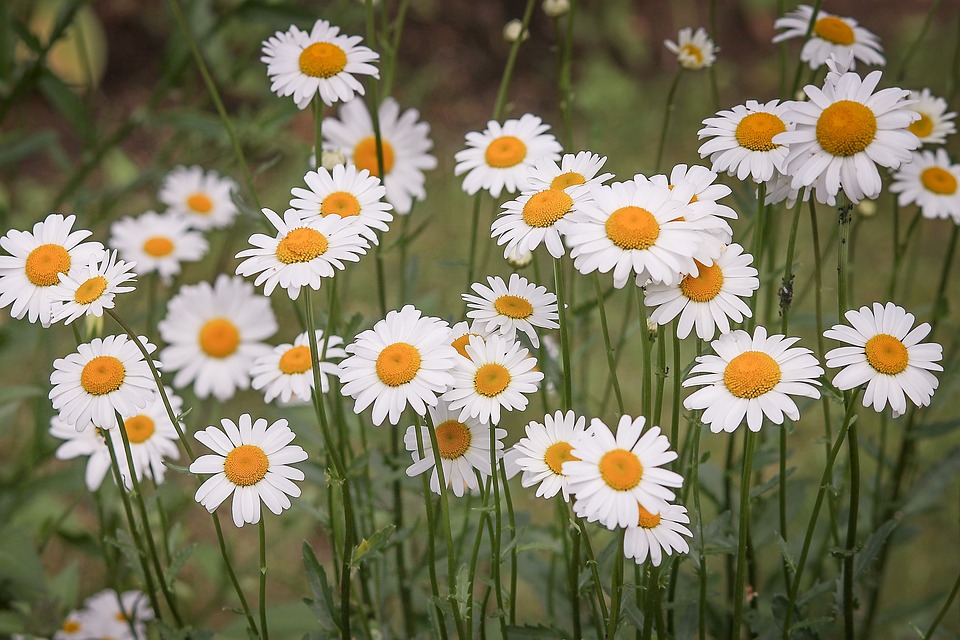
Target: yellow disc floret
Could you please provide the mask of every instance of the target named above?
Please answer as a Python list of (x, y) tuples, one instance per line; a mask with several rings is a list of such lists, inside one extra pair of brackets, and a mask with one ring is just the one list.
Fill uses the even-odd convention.
[(199, 333), (199, 343), (202, 351), (207, 355), (214, 358), (225, 358), (233, 354), (239, 346), (241, 339), (239, 331), (234, 323), (227, 319), (221, 317), (210, 320), (203, 325)]
[(698, 276), (686, 275), (680, 283), (680, 288), (683, 295), (694, 302), (708, 302), (716, 297), (721, 292), (724, 281), (723, 273), (719, 265), (715, 263), (708, 267), (695, 260), (698, 270)]
[(56, 285), (60, 280), (60, 274), (68, 272), (71, 265), (71, 257), (64, 247), (58, 244), (44, 244), (33, 249), (28, 256), (25, 265), (25, 272), (29, 281), (37, 287), (44, 287)]
[[(375, 136), (370, 136), (361, 140), (354, 149), (353, 157), (353, 161), (358, 170), (366, 169), (371, 175), (380, 177)], [(395, 153), (392, 145), (385, 140), (381, 139), (381, 145), (383, 157), (383, 163), (384, 173), (388, 175), (391, 171), (395, 160)]]
[(498, 313), (513, 319), (525, 319), (533, 315), (534, 310), (530, 302), (523, 297), (512, 295), (503, 295), (495, 299), (493, 303), (494, 310)]
[(327, 238), (321, 233), (313, 229), (304, 227), (295, 229), (286, 234), (278, 243), (276, 250), (276, 256), (279, 261), (285, 264), (308, 262), (325, 253), (329, 247)]
[(908, 350), (902, 341), (889, 334), (877, 334), (868, 340), (865, 346), (865, 352), (867, 361), (870, 366), (880, 373), (888, 375), (896, 375), (906, 370), (909, 362)]
[(739, 398), (751, 399), (764, 395), (773, 389), (780, 381), (782, 372), (778, 363), (769, 354), (758, 351), (747, 351), (733, 358), (727, 365), (724, 371), (723, 378), (724, 383), (731, 394)]
[(92, 359), (83, 367), (80, 380), (82, 388), (88, 393), (95, 396), (101, 396), (118, 390), (123, 384), (125, 377), (125, 367), (119, 359), (113, 356), (97, 356)]
[(510, 384), (512, 377), (508, 369), (502, 365), (493, 363), (489, 363), (480, 367), (475, 374), (474, 382), (474, 386), (477, 393), (485, 397), (495, 397), (504, 391)]
[(108, 285), (108, 281), (102, 276), (97, 276), (85, 280), (77, 289), (74, 295), (74, 301), (79, 304), (86, 305), (90, 304), (99, 298), (104, 292)]
[(618, 247), (625, 250), (644, 250), (654, 245), (660, 233), (660, 226), (653, 214), (647, 210), (636, 206), (625, 206), (614, 211), (606, 221), (605, 228), (608, 238)]
[(818, 19), (814, 26), (814, 33), (819, 37), (834, 44), (848, 46), (854, 44), (855, 40), (854, 31), (848, 24), (838, 17), (832, 16), (827, 16)]
[(303, 50), (299, 57), (299, 68), (305, 75), (318, 78), (329, 78), (343, 71), (347, 63), (346, 53), (339, 46), (326, 42), (318, 42), (310, 45)]
[(816, 137), (821, 147), (833, 156), (848, 157), (864, 151), (874, 140), (877, 130), (877, 120), (873, 111), (861, 103), (849, 100), (841, 100), (825, 108), (816, 123)]
[(534, 194), (524, 205), (522, 211), (523, 220), (530, 226), (536, 228), (544, 228), (552, 226), (569, 212), (573, 204), (573, 198), (562, 190), (550, 189)]
[(143, 251), (150, 256), (158, 258), (170, 255), (174, 250), (174, 243), (168, 237), (158, 236), (154, 236), (146, 240), (143, 245)]
[(321, 203), (321, 208), (320, 213), (324, 216), (334, 214), (343, 217), (355, 216), (359, 214), (361, 209), (360, 201), (351, 193), (344, 191), (336, 191), (326, 196)]
[(230, 451), (225, 458), (224, 465), (224, 472), (228, 480), (235, 485), (243, 487), (255, 485), (264, 478), (269, 468), (269, 460), (263, 449), (255, 445), (241, 445)]
[(557, 190), (561, 190), (571, 186), (585, 184), (586, 180), (582, 174), (576, 172), (570, 171), (556, 176), (551, 182), (550, 189)]
[(387, 386), (394, 387), (409, 383), (415, 377), (421, 366), (421, 359), (419, 351), (409, 343), (398, 342), (387, 346), (381, 352), (376, 361), (376, 372), (379, 379)]
[(507, 168), (512, 167), (520, 163), (525, 159), (527, 152), (527, 148), (523, 141), (514, 136), (503, 136), (495, 139), (489, 144), (485, 152), (485, 160), (488, 165), (495, 168)]
[(926, 189), (931, 192), (940, 195), (953, 195), (957, 190), (958, 182), (955, 176), (945, 169), (938, 167), (928, 167), (922, 171), (920, 178), (921, 182)]
[(643, 467), (639, 459), (633, 452), (623, 449), (614, 449), (604, 454), (598, 465), (602, 479), (611, 488), (618, 491), (628, 491), (636, 487), (641, 481), (643, 474)]
[(309, 346), (299, 345), (291, 348), (284, 352), (279, 361), (279, 370), (285, 374), (291, 375), (304, 373), (312, 369), (312, 359)]
[(213, 202), (205, 193), (197, 192), (189, 196), (187, 200), (187, 206), (193, 211), (200, 214), (209, 214), (213, 208)]
[(638, 502), (639, 513), (638, 526), (642, 528), (651, 529), (656, 527), (660, 524), (661, 520), (660, 514), (653, 514), (647, 510), (641, 505)]
[(908, 130), (923, 140), (932, 133), (934, 126), (933, 120), (927, 115), (921, 112), (919, 119), (914, 121), (908, 126)]
[(745, 116), (738, 124), (735, 132), (735, 136), (739, 145), (752, 151), (769, 151), (779, 147), (771, 139), (776, 135), (787, 130), (783, 121), (776, 115), (764, 112), (757, 112)]
[(154, 421), (147, 415), (140, 414), (124, 420), (124, 428), (127, 432), (128, 438), (131, 443), (142, 443), (148, 440), (155, 433), (156, 427)]
[(456, 420), (449, 420), (442, 423), (436, 427), (436, 434), (439, 453), (441, 458), (451, 460), (459, 458), (464, 455), (469, 448), (472, 441), (472, 435), (467, 426)]
[(544, 462), (553, 473), (557, 475), (562, 475), (562, 464), (567, 461), (578, 461), (580, 459), (572, 454), (573, 446), (564, 440), (551, 445), (546, 449), (544, 457)]

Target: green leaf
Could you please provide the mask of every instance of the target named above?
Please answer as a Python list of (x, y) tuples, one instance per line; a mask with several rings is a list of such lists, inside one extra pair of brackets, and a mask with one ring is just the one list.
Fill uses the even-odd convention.
[(889, 537), (893, 531), (899, 524), (899, 519), (892, 519), (885, 522), (875, 531), (870, 535), (860, 551), (855, 555), (854, 562), (854, 581), (859, 576), (880, 552)]
[(192, 555), (198, 545), (195, 543), (182, 548), (175, 552), (171, 559), (164, 577), (168, 586), (172, 589), (177, 575)]
[(789, 569), (791, 575), (796, 574), (797, 566), (796, 568), (796, 563), (792, 555), (786, 542), (781, 535), (777, 534), (776, 538), (781, 554)]
[(339, 633), (339, 625), (337, 621), (337, 610), (334, 606), (332, 592), (329, 585), (325, 571), (318, 561), (312, 548), (306, 540), (302, 546), (302, 554), (307, 580), (313, 595), (313, 599), (303, 599), (313, 613), (323, 632), (329, 635), (335, 635)]
[(0, 576), (13, 587), (13, 591), (20, 597), (24, 596), (23, 591), (32, 591), (41, 592), (45, 590), (44, 569), (40, 559), (34, 549), (29, 533), (17, 527), (7, 526), (0, 530), (0, 539), (3, 543), (0, 547)]
[(396, 528), (395, 524), (389, 524), (375, 532), (369, 539), (362, 539), (356, 548), (352, 557), (351, 564), (354, 568), (359, 567), (366, 558), (371, 557), (375, 557), (385, 547)]

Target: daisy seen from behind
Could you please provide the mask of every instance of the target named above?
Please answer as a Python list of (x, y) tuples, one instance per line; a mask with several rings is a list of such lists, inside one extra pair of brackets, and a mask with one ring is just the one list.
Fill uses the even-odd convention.
[(875, 301), (871, 308), (865, 306), (857, 310), (848, 310), (844, 315), (849, 325), (839, 324), (824, 332), (825, 337), (851, 345), (836, 348), (826, 353), (827, 368), (843, 368), (833, 379), (833, 384), (840, 390), (849, 390), (866, 384), (862, 406), (872, 406), (874, 411), (881, 412), (889, 403), (895, 418), (905, 413), (908, 399), (918, 407), (928, 406), (939, 382), (932, 372), (944, 370), (939, 363), (943, 350), (941, 344), (921, 342), (931, 332), (931, 326), (926, 322), (914, 328), (915, 316), (890, 301), (883, 305)]
[(704, 127), (698, 133), (698, 139), (711, 138), (700, 146), (698, 151), (701, 157), (709, 157), (714, 172), (735, 176), (742, 181), (749, 177), (755, 182), (764, 183), (771, 179), (775, 170), (782, 172), (788, 151), (787, 147), (772, 141), (774, 136), (791, 128), (790, 124), (783, 119), (790, 105), (775, 100), (762, 104), (754, 100), (749, 100), (743, 105), (738, 105), (729, 110), (719, 111), (716, 116), (703, 121)]
[[(258, 357), (254, 362), (251, 370), (252, 388), (264, 392), (264, 402), (269, 403), (276, 399), (283, 403), (294, 401), (310, 402), (314, 386), (313, 364), (309, 339), (310, 332), (303, 332), (296, 337), (293, 344), (282, 344), (276, 347), (269, 353)], [(327, 375), (338, 376), (339, 368), (334, 361), (346, 357), (346, 353), (342, 347), (343, 341), (339, 336), (332, 336), (328, 339), (324, 338), (323, 330), (315, 330), (314, 335), (318, 355), (321, 359), (320, 368), (321, 393), (328, 393), (330, 386)]]
[(307, 454), (300, 446), (290, 444), (295, 437), (286, 419), (280, 419), (271, 424), (264, 418), (253, 420), (250, 414), (242, 414), (236, 423), (227, 418), (220, 419), (222, 429), (211, 425), (195, 434), (195, 438), (214, 452), (197, 458), (189, 467), (191, 473), (212, 475), (197, 490), (194, 499), (212, 513), (233, 494), (232, 513), (234, 524), (241, 528), (245, 523), (256, 524), (261, 520), (261, 503), (277, 516), (291, 506), (290, 497), (300, 497), (301, 490), (293, 481), (302, 481), (305, 477), (301, 470), (290, 465), (307, 460)]
[(564, 462), (577, 460), (572, 451), (577, 440), (585, 436), (586, 417), (578, 417), (572, 410), (565, 413), (560, 411), (545, 415), (543, 422), (531, 421), (525, 426), (525, 436), (514, 445), (512, 459), (522, 473), (521, 485), (525, 487), (537, 485), (536, 496), (548, 499), (560, 492), (565, 501), (569, 500), (569, 481), (563, 470)]
[(799, 5), (795, 10), (777, 19), (774, 23), (774, 28), (784, 30), (773, 38), (774, 43), (794, 38), (804, 38), (809, 30), (811, 35), (801, 50), (800, 59), (808, 63), (811, 69), (815, 69), (825, 64), (831, 55), (841, 56), (852, 53), (854, 59), (869, 65), (883, 66), (885, 63), (879, 38), (874, 34), (860, 26), (857, 21), (851, 18), (837, 16), (821, 10), (816, 13), (816, 19), (811, 31), (810, 23), (814, 16), (814, 9), (807, 5)]
[(496, 332), (510, 339), (514, 339), (518, 330), (525, 334), (536, 349), (540, 343), (536, 328), (554, 329), (559, 328), (559, 315), (556, 295), (545, 288), (530, 282), (525, 278), (514, 273), (506, 284), (499, 276), (487, 276), (489, 287), (479, 283), (474, 283), (471, 288), (479, 295), (461, 294), (470, 311), (466, 315), (477, 323), (483, 325), (488, 332)]
[(331, 172), (321, 167), (316, 171), (310, 171), (303, 178), (309, 189), (294, 187), (291, 192), (294, 197), (290, 202), (290, 207), (298, 211), (302, 221), (309, 222), (332, 215), (340, 216), (352, 224), (356, 224), (360, 235), (374, 244), (378, 244), (377, 230), (386, 232), (393, 217), (390, 204), (381, 200), (386, 192), (379, 179), (364, 169), (358, 171), (357, 166), (351, 165), (336, 165)]
[(677, 56), (678, 62), (682, 68), (690, 70), (698, 70), (712, 66), (716, 60), (715, 52), (717, 49), (704, 28), (698, 28), (695, 33), (690, 27), (679, 30), (677, 42), (667, 40), (663, 42), (666, 48)]
[(685, 525), (691, 523), (686, 508), (680, 505), (667, 504), (657, 513), (652, 513), (639, 504), (639, 520), (631, 526), (626, 527), (623, 549), (625, 557), (634, 559), (637, 564), (643, 564), (648, 559), (653, 566), (660, 566), (665, 556), (671, 556), (675, 550), (678, 554), (689, 553), (689, 546), (684, 537), (692, 537), (692, 533)]
[(189, 221), (181, 217), (149, 211), (137, 217), (125, 217), (111, 224), (109, 246), (118, 250), (122, 259), (136, 264), (136, 273), (141, 276), (154, 272), (158, 273), (164, 283), (169, 284), (173, 276), (181, 272), (181, 262), (189, 262), (201, 260), (208, 250), (208, 242), (200, 232), (191, 230)]
[(953, 121), (956, 117), (956, 112), (947, 112), (948, 106), (946, 100), (940, 97), (933, 96), (927, 88), (920, 91), (910, 91), (910, 99), (916, 101), (910, 108), (920, 114), (920, 118), (909, 125), (908, 129), (917, 136), (923, 145), (944, 144), (947, 136), (956, 133), (956, 125)]
[(935, 151), (925, 150), (914, 152), (912, 161), (904, 164), (894, 175), (890, 191), (898, 194), (898, 203), (902, 206), (916, 203), (924, 217), (930, 219), (951, 218), (955, 224), (960, 224), (960, 164), (954, 164), (944, 149), (940, 148)]
[(180, 165), (165, 176), (158, 193), (158, 199), (168, 207), (167, 212), (184, 218), (192, 228), (202, 230), (226, 227), (230, 225), (238, 213), (238, 209), (232, 199), (232, 193), (238, 190), (235, 181), (211, 170), (206, 172), (199, 166), (184, 167)]
[(104, 310), (114, 308), (114, 299), (117, 294), (132, 292), (136, 287), (124, 285), (136, 281), (136, 275), (133, 271), (136, 265), (117, 259), (117, 251), (104, 251), (98, 258), (94, 258), (86, 265), (80, 265), (61, 276), (60, 283), (51, 290), (51, 301), (54, 306), (52, 317), (53, 321), (63, 320), (67, 325), (81, 316), (88, 315), (102, 317)]

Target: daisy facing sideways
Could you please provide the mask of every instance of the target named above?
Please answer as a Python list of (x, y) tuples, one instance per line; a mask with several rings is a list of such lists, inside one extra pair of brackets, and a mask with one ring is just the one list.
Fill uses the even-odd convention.
[[(811, 69), (815, 69), (825, 64), (831, 55), (842, 56), (851, 53), (855, 59), (869, 65), (881, 66), (885, 64), (879, 39), (876, 35), (858, 25), (857, 21), (851, 18), (836, 16), (821, 10), (817, 14), (810, 36), (801, 50), (800, 59), (808, 63)], [(795, 10), (777, 19), (774, 24), (775, 28), (784, 30), (773, 38), (774, 43), (794, 38), (804, 38), (810, 28), (810, 23), (814, 13), (813, 8), (807, 5), (799, 5)]]
[(585, 416), (578, 417), (572, 410), (565, 413), (560, 411), (545, 415), (543, 422), (532, 421), (525, 426), (525, 436), (518, 441), (511, 450), (516, 453), (510, 457), (522, 472), (521, 486), (528, 487), (537, 485), (536, 496), (548, 499), (560, 492), (564, 500), (569, 500), (569, 481), (563, 470), (563, 462), (578, 460), (572, 453), (575, 441), (585, 436)]
[(634, 559), (637, 564), (643, 564), (648, 559), (653, 566), (660, 566), (665, 556), (671, 556), (675, 550), (678, 554), (689, 553), (689, 546), (684, 537), (692, 537), (692, 533), (685, 525), (689, 524), (690, 520), (685, 507), (673, 504), (667, 504), (657, 513), (652, 513), (639, 505), (640, 516), (637, 523), (626, 528), (623, 549), (625, 557)]
[(770, 180), (775, 170), (783, 172), (788, 150), (786, 146), (774, 143), (772, 137), (791, 128), (784, 118), (790, 105), (775, 100), (762, 104), (754, 100), (749, 100), (743, 105), (738, 105), (729, 110), (719, 111), (716, 116), (703, 121), (704, 127), (698, 133), (698, 139), (711, 138), (700, 146), (698, 151), (701, 157), (709, 156), (714, 172), (735, 176), (742, 181), (749, 177), (756, 183), (763, 183)]
[(158, 214), (152, 211), (148, 211), (137, 217), (126, 217), (116, 221), (111, 226), (110, 247), (119, 250), (121, 256), (125, 261), (136, 263), (136, 274), (143, 276), (151, 272), (157, 272), (165, 284), (169, 284), (173, 276), (181, 272), (181, 262), (197, 261), (203, 258), (208, 249), (208, 243), (200, 232), (192, 230), (187, 219), (169, 214)]
[[(251, 370), (252, 388), (263, 392), (266, 404), (278, 398), (282, 404), (292, 401), (310, 402), (314, 386), (313, 363), (308, 331), (296, 336), (293, 344), (283, 344), (275, 347), (271, 353), (260, 356), (255, 360)], [(339, 336), (332, 336), (325, 341), (323, 331), (317, 329), (314, 333), (320, 365), (321, 393), (326, 394), (330, 387), (327, 375), (339, 375), (339, 368), (333, 360), (339, 360), (347, 355), (342, 347), (343, 341)]]
[(588, 187), (601, 185), (614, 177), (612, 173), (599, 173), (608, 158), (588, 151), (581, 151), (575, 154), (567, 153), (562, 156), (559, 164), (553, 159), (545, 157), (535, 161), (534, 166), (530, 168), (526, 183), (521, 189), (532, 191), (542, 191), (547, 189), (564, 190), (571, 186), (584, 185)]
[(199, 166), (184, 167), (180, 166), (171, 171), (164, 179), (160, 187), (158, 199), (168, 207), (167, 213), (183, 217), (193, 229), (206, 230), (229, 226), (237, 215), (238, 209), (231, 197), (232, 192), (238, 190), (236, 182), (213, 171), (206, 172)]
[(331, 172), (321, 167), (316, 171), (309, 171), (303, 178), (309, 189), (296, 187), (290, 192), (294, 197), (290, 202), (290, 207), (298, 211), (302, 221), (309, 222), (331, 215), (336, 215), (346, 219), (350, 224), (357, 224), (361, 235), (374, 244), (378, 243), (377, 230), (386, 232), (393, 217), (390, 204), (382, 201), (385, 191), (379, 179), (364, 169), (358, 171), (357, 166), (351, 165), (336, 165)]
[(514, 339), (518, 330), (527, 336), (535, 348), (539, 347), (540, 343), (536, 328), (554, 329), (559, 328), (558, 320), (559, 316), (556, 295), (545, 288), (529, 282), (526, 278), (513, 273), (507, 285), (499, 276), (487, 276), (489, 287), (479, 283), (474, 283), (471, 288), (479, 295), (461, 294), (470, 311), (466, 315), (489, 332), (496, 332), (510, 339)]
[(909, 125), (908, 130), (917, 135), (923, 145), (936, 144), (943, 144), (947, 136), (956, 133), (956, 125), (952, 120), (956, 118), (956, 112), (947, 112), (948, 104), (943, 98), (933, 96), (927, 88), (920, 91), (910, 91), (910, 99), (916, 101), (911, 107), (915, 111), (920, 114), (920, 118)]
[(66, 274), (61, 275), (60, 283), (51, 289), (51, 301), (54, 307), (52, 317), (54, 321), (64, 320), (67, 325), (84, 314), (102, 317), (104, 310), (113, 308), (116, 294), (131, 292), (136, 287), (123, 285), (136, 281), (136, 274), (132, 272), (136, 265), (122, 260), (117, 261), (117, 252), (103, 251), (99, 258), (95, 258), (86, 265), (79, 265)]
[(955, 224), (960, 224), (960, 164), (952, 163), (946, 151), (942, 148), (933, 151), (925, 150), (914, 153), (912, 161), (901, 166), (898, 172), (894, 174), (890, 192), (898, 194), (898, 203), (902, 206), (916, 203), (924, 217), (930, 219), (951, 218)]

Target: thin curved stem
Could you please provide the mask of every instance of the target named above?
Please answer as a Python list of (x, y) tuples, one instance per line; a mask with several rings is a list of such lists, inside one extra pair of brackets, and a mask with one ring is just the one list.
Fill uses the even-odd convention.
[(229, 557), (220, 521), (217, 512), (210, 513), (214, 524), (218, 540), (219, 548), (230, 580), (241, 604), (242, 609), (247, 620), (248, 630), (253, 633), (255, 637), (260, 637), (260, 634), (247, 600), (243, 592)]
[(742, 617), (745, 592), (747, 541), (749, 534), (750, 512), (750, 487), (756, 438), (756, 434), (747, 428), (744, 440), (744, 451), (741, 481), (736, 571), (733, 595), (734, 610), (730, 638), (739, 638), (741, 634)]
[(658, 144), (657, 154), (654, 166), (656, 171), (659, 172), (662, 160), (665, 143), (674, 106), (674, 101), (679, 82), (683, 74), (682, 66), (675, 75), (668, 92), (663, 123)]
[(563, 369), (563, 410), (568, 410), (572, 408), (572, 374), (570, 360), (569, 329), (566, 310), (563, 269), (561, 260), (558, 258), (554, 260), (554, 273), (559, 316), (561, 357)]
[(617, 630), (619, 623), (623, 585), (623, 570), (624, 556), (623, 549), (625, 529), (620, 529), (618, 536), (619, 542), (617, 550), (614, 554), (611, 584), (611, 597), (610, 614), (607, 620), (607, 628), (606, 637), (611, 639), (616, 638)]
[(267, 573), (265, 531), (265, 524), (264, 519), (261, 515), (258, 525), (259, 535), (259, 597), (260, 619), (261, 637), (265, 640), (269, 638), (268, 631), (266, 607), (266, 577)]
[(855, 630), (853, 588), (854, 559), (859, 509), (860, 479), (859, 450), (855, 423), (849, 426), (847, 437), (850, 462), (850, 505), (849, 509), (845, 551), (843, 563), (843, 607), (845, 638), (851, 640), (855, 639)]
[(620, 385), (617, 373), (616, 362), (614, 356), (614, 348), (611, 342), (609, 332), (605, 307), (604, 296), (600, 285), (599, 272), (594, 272), (594, 280), (597, 303), (600, 319), (602, 333), (603, 337), (610, 380), (616, 400), (618, 409), (618, 418), (624, 414), (624, 404)]

